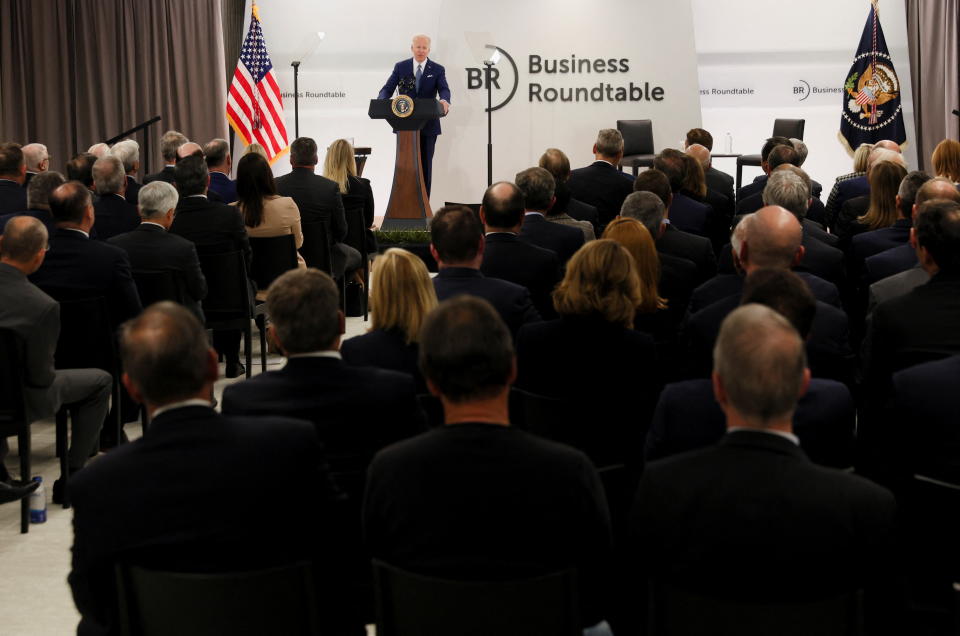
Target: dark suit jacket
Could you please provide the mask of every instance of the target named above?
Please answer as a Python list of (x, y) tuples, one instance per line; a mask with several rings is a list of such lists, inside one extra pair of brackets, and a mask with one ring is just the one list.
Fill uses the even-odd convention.
[(560, 262), (555, 252), (522, 240), (512, 233), (498, 233), (487, 234), (483, 260), (480, 270), (485, 276), (505, 280), (526, 287), (537, 310), (543, 319), (551, 319), (557, 316), (553, 307), (552, 292), (561, 279)]
[(710, 206), (695, 200), (682, 193), (678, 192), (673, 194), (673, 199), (668, 212), (671, 226), (683, 231), (703, 236), (708, 234), (709, 225), (713, 211)]
[(834, 208), (839, 216), (844, 203), (851, 199), (862, 196), (868, 196), (870, 192), (870, 187), (866, 175), (862, 175), (857, 177), (839, 182), (835, 186), (837, 190), (837, 195), (834, 201)]
[(696, 265), (690, 260), (658, 251), (658, 256), (660, 260), (660, 278), (657, 292), (668, 301), (667, 316), (668, 323), (674, 337), (687, 311), (691, 296), (699, 280)]
[(209, 172), (210, 177), (209, 190), (218, 194), (222, 202), (228, 204), (235, 202), (237, 199), (236, 182), (223, 173), (214, 171)]
[(27, 201), (26, 190), (22, 185), (7, 179), (0, 179), (0, 214), (4, 214), (23, 211), (27, 209)]
[(171, 165), (165, 165), (163, 169), (159, 172), (147, 175), (143, 180), (143, 186), (156, 180), (160, 180), (175, 185), (175, 180), (174, 176), (175, 172), (175, 166)]
[(194, 244), (181, 236), (169, 233), (162, 227), (147, 221), (128, 233), (115, 236), (108, 241), (112, 245), (122, 248), (127, 254), (133, 271), (151, 271), (172, 270), (178, 273), (189, 301), (190, 308), (197, 313), (200, 309), (200, 301), (207, 295), (207, 283), (201, 270), (197, 253)]
[(242, 251), (249, 264), (252, 254), (247, 233), (242, 216), (237, 208), (211, 201), (204, 197), (181, 197), (177, 206), (174, 219), (169, 231), (191, 241), (197, 246), (211, 247), (216, 246), (231, 250)]
[[(265, 418), (224, 417), (203, 406), (187, 406), (157, 415), (144, 437), (119, 447), (71, 477), (70, 490), (74, 513), (74, 537), (72, 569), (68, 578), (81, 619), (78, 635), (118, 634), (114, 562), (124, 560), (161, 570), (197, 572), (251, 570), (304, 560), (322, 562), (316, 571), (321, 580), (330, 574), (319, 556), (329, 549), (331, 492), (320, 446), (313, 428), (306, 422), (275, 417)], [(297, 511), (295, 524), (277, 523), (278, 511)], [(266, 476), (281, 476), (282, 488)]]
[(851, 242), (850, 255), (852, 259), (861, 264), (869, 257), (895, 247), (908, 243), (912, 223), (912, 219), (898, 219), (892, 226), (859, 234), (853, 237)]
[[(451, 104), (451, 93), (445, 75), (445, 68), (427, 57), (422, 70), (419, 90), (414, 89), (408, 96), (424, 99), (439, 99)], [(390, 77), (380, 91), (377, 99), (388, 99), (392, 97), (401, 79), (408, 78), (415, 80), (415, 71), (417, 64), (413, 57), (396, 63)], [(439, 119), (433, 119), (422, 128), (421, 134), (429, 136), (436, 136), (442, 134)]]
[(537, 213), (526, 213), (519, 237), (521, 241), (552, 251), (556, 254), (563, 268), (573, 255), (584, 243), (584, 236), (581, 229), (550, 222), (542, 215)]
[(343, 201), (337, 184), (333, 181), (315, 173), (310, 168), (293, 168), (290, 173), (276, 179), (277, 194), (293, 198), (300, 212), (302, 224), (317, 221), (327, 221), (331, 239), (335, 243), (343, 242), (347, 232)]
[(855, 197), (844, 202), (835, 221), (834, 233), (838, 235), (845, 246), (849, 245), (852, 236), (865, 231), (864, 226), (856, 220), (868, 212), (870, 203), (870, 195), (866, 195)]
[(592, 625), (600, 620), (611, 548), (610, 521), (603, 489), (595, 468), (583, 453), (507, 426), (466, 423), (444, 426), (381, 451), (371, 464), (364, 506), (364, 533), (372, 556), (416, 573), (459, 580), (503, 580), (527, 578), (572, 567), (578, 570), (582, 625)]
[(700, 282), (706, 281), (717, 274), (717, 261), (710, 239), (685, 232), (667, 224), (665, 230), (656, 241), (657, 251), (690, 260), (696, 265)]
[(826, 231), (818, 223), (806, 217), (802, 222), (802, 226), (804, 233), (814, 238), (831, 247), (837, 247), (841, 241), (839, 237)]
[(42, 222), (48, 231), (48, 235), (52, 237), (57, 228), (55, 220), (49, 210), (25, 210), (25, 211), (7, 214), (0, 216), (0, 235), (2, 235), (7, 222), (13, 217), (21, 215), (27, 215), (36, 218)]
[(485, 277), (480, 270), (460, 267), (446, 267), (441, 269), (433, 281), (438, 301), (465, 294), (475, 296), (488, 301), (498, 312), (514, 337), (523, 325), (533, 322), (539, 322), (541, 317), (533, 304), (529, 291), (525, 287), (503, 280)]
[(708, 188), (727, 198), (732, 206), (735, 199), (734, 186), (734, 178), (712, 166), (705, 171), (705, 179)]
[(140, 224), (140, 217), (137, 211), (136, 204), (132, 204), (123, 197), (116, 194), (107, 194), (101, 196), (98, 201), (94, 203), (95, 221), (91, 236), (101, 241), (105, 241), (117, 235), (131, 231)]
[[(814, 197), (807, 211), (805, 222), (809, 222), (819, 228), (824, 236), (831, 236), (822, 230), (821, 225), (825, 216), (824, 204), (817, 198)], [(763, 207), (762, 191), (753, 194), (739, 201), (737, 205), (737, 214), (746, 214), (754, 212)], [(827, 243), (834, 244), (836, 241), (836, 236), (831, 239), (827, 239)]]
[(743, 186), (736, 192), (736, 199), (738, 203), (738, 210), (739, 208), (739, 203), (751, 196), (761, 193), (765, 187), (768, 178), (767, 175), (760, 175), (755, 178), (753, 182)]
[(802, 242), (805, 251), (799, 267), (825, 280), (835, 284), (839, 287), (843, 286), (845, 279), (844, 256), (842, 251), (825, 243), (814, 236), (804, 228)]
[(864, 279), (866, 284), (870, 284), (907, 270), (917, 265), (918, 261), (915, 249), (908, 242), (873, 255), (866, 258), (864, 264)]
[(573, 170), (566, 184), (575, 199), (598, 208), (601, 226), (604, 226), (619, 214), (624, 200), (633, 190), (633, 181), (632, 177), (622, 172), (607, 162), (598, 160), (591, 165)]
[[(715, 444), (726, 434), (726, 423), (724, 414), (714, 397), (711, 379), (695, 379), (667, 385), (661, 394), (646, 441), (646, 460), (650, 461)], [(812, 379), (807, 392), (799, 401), (793, 417), (793, 428), (801, 446), (814, 463), (846, 469), (854, 463), (852, 454), (856, 419), (855, 405), (847, 387), (834, 380)]]
[[(737, 274), (720, 274), (696, 288), (693, 293), (690, 305), (690, 312), (696, 312), (713, 303), (732, 295), (741, 295), (744, 287), (745, 277)], [(797, 272), (798, 276), (805, 281), (816, 299), (839, 308), (840, 304), (840, 298), (837, 286), (807, 272)]]
[(889, 567), (889, 550), (892, 546), (895, 503), (890, 492), (860, 477), (813, 464), (793, 441), (770, 433), (755, 431), (739, 431), (726, 434), (718, 445), (650, 463), (641, 480), (631, 518), (631, 542), (642, 574), (710, 597), (791, 602), (827, 598), (875, 583)]
[[(348, 192), (341, 195), (345, 212), (354, 209), (362, 211), (363, 227), (363, 232), (357, 231), (356, 236), (365, 236), (367, 251), (375, 254), (377, 247), (375, 236), (370, 228), (373, 224), (375, 219), (375, 204), (371, 185), (368, 179), (360, 177), (349, 177), (347, 182)], [(355, 245), (359, 252), (360, 247)]]
[(62, 298), (65, 294), (75, 299), (102, 295), (105, 299), (115, 327), (140, 313), (141, 303), (131, 275), (130, 263), (126, 253), (120, 248), (87, 238), (81, 232), (67, 229), (59, 229), (51, 238), (51, 246), (42, 265), (30, 278), (31, 282), (56, 298)]
[(583, 202), (575, 198), (571, 198), (568, 203), (565, 211), (568, 215), (577, 220), (585, 220), (590, 222), (594, 226), (595, 234), (600, 226), (599, 217), (599, 213), (596, 207)]
[(138, 206), (138, 198), (139, 192), (142, 187), (142, 184), (138, 183), (132, 175), (126, 175), (126, 188), (124, 196), (128, 202), (135, 206)]
[(366, 333), (344, 340), (341, 344), (340, 351), (344, 361), (348, 366), (371, 367), (401, 372), (409, 375), (414, 378), (416, 394), (427, 393), (426, 385), (419, 367), (417, 343), (407, 343), (405, 334), (396, 329), (374, 329)]

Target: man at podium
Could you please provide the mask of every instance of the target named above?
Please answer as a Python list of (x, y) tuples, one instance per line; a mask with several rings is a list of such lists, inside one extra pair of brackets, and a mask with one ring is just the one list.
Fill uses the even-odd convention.
[[(434, 99), (439, 96), (444, 116), (449, 110), (451, 98), (444, 67), (429, 59), (431, 40), (427, 35), (415, 35), (412, 40), (411, 50), (414, 57), (396, 63), (392, 73), (378, 95), (378, 99), (390, 99), (396, 89), (401, 94), (416, 98)], [(441, 134), (440, 121), (436, 119), (430, 122), (420, 131), (420, 145), (423, 174), (428, 196), (431, 190), (432, 162), (437, 136)]]

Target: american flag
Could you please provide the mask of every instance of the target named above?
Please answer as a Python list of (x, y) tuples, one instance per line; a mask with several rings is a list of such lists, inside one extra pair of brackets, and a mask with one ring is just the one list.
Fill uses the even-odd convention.
[(229, 89), (226, 112), (228, 120), (236, 133), (246, 144), (258, 143), (265, 149), (271, 164), (288, 151), (289, 145), (283, 114), (283, 102), (275, 73), (264, 42), (258, 8), (254, 3), (249, 30), (243, 43), (239, 60)]
[(863, 105), (867, 103), (873, 103), (876, 101), (876, 97), (872, 89), (868, 87), (864, 87), (864, 89), (858, 93), (855, 102), (860, 105)]

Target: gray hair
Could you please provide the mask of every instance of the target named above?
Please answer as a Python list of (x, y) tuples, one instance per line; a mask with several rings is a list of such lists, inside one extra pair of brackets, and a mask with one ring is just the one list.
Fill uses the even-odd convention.
[(340, 334), (339, 325), (339, 290), (328, 274), (316, 269), (293, 269), (274, 280), (267, 290), (267, 307), (274, 331), (284, 351), (288, 354), (304, 353), (330, 349)]
[(432, 45), (432, 41), (430, 37), (428, 35), (422, 34), (417, 34), (412, 37), (411, 41), (412, 45), (414, 43), (419, 39), (425, 39), (428, 43), (428, 45)]
[(883, 161), (888, 161), (902, 166), (906, 168), (906, 164), (902, 154), (896, 151), (879, 146), (875, 146), (871, 152), (868, 159), (868, 170)]
[(746, 239), (749, 229), (754, 217), (754, 213), (750, 213), (742, 216), (739, 220), (735, 219), (733, 229), (731, 233), (731, 246), (732, 252), (735, 257), (739, 257), (743, 243)]
[(120, 159), (112, 155), (105, 155), (95, 161), (92, 170), (93, 178), (97, 193), (101, 195), (108, 194), (119, 193), (123, 188), (126, 182), (126, 176), (123, 164)]
[(179, 198), (179, 194), (174, 186), (161, 180), (157, 180), (146, 185), (141, 188), (138, 195), (139, 210), (140, 216), (144, 219), (157, 218), (163, 216), (171, 209), (176, 208)]
[(229, 142), (221, 138), (217, 138), (208, 142), (203, 148), (203, 152), (209, 169), (218, 166), (224, 163), (229, 155)]
[(596, 141), (596, 145), (597, 153), (605, 157), (614, 157), (623, 151), (624, 145), (623, 137), (619, 130), (615, 129), (601, 129), (598, 134)]
[(776, 170), (769, 175), (765, 188), (762, 193), (762, 199), (765, 206), (774, 205), (783, 207), (793, 213), (797, 218), (802, 220), (806, 216), (810, 202), (810, 188), (799, 175), (789, 170)]
[(88, 148), (87, 152), (94, 155), (98, 158), (105, 156), (109, 152), (110, 148), (106, 143), (100, 142), (93, 145)]
[(125, 139), (115, 144), (110, 150), (110, 154), (117, 157), (122, 162), (125, 172), (131, 172), (139, 161), (139, 143), (132, 139)]
[(54, 171), (45, 171), (34, 176), (30, 181), (27, 187), (27, 205), (28, 209), (40, 209), (49, 210), (49, 198), (51, 193), (62, 184), (66, 183), (66, 179), (61, 173)]
[(666, 209), (661, 199), (650, 191), (638, 191), (630, 194), (626, 197), (620, 211), (620, 216), (636, 219), (644, 225), (654, 239), (658, 238), (666, 213)]
[(169, 130), (162, 135), (161, 140), (161, 152), (164, 159), (169, 163), (174, 163), (177, 158), (177, 151), (179, 147), (189, 141), (186, 136), (179, 132), (174, 130)]
[(28, 262), (46, 247), (49, 238), (47, 229), (40, 220), (28, 215), (12, 217), (7, 223), (4, 229), (4, 233), (0, 238), (0, 255), (17, 263), (24, 263)]
[(790, 142), (797, 154), (797, 161), (796, 166), (799, 167), (803, 165), (808, 155), (808, 147), (801, 139), (795, 138), (790, 138)]
[(49, 159), (48, 149), (45, 145), (38, 143), (31, 143), (22, 147), (22, 151), (27, 169), (31, 171), (39, 171), (41, 163), (45, 160)]
[(788, 418), (795, 409), (803, 383), (806, 366), (806, 356), (803, 342), (795, 328), (781, 315), (768, 307), (757, 304), (746, 304), (733, 311), (723, 322), (713, 352), (715, 372), (718, 376), (731, 406), (752, 424), (762, 428), (776, 420)]
[(531, 167), (516, 174), (515, 180), (516, 186), (523, 192), (527, 210), (544, 211), (548, 209), (555, 194), (556, 182), (550, 172), (543, 168), (537, 167)]

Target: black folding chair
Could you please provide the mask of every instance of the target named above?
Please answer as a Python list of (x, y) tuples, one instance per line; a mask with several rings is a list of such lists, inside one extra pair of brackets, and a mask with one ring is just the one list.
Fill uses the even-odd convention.
[(333, 270), (333, 264), (332, 253), (333, 245), (327, 221), (311, 221), (302, 223), (301, 228), (304, 239), (303, 244), (299, 251), (308, 266), (321, 270), (328, 274), (339, 283), (342, 310), (346, 313), (346, 304), (345, 281), (342, 276), (338, 279)]
[(311, 567), (308, 563), (297, 563), (292, 565), (249, 572), (215, 573), (182, 573), (157, 571), (117, 564), (116, 571), (120, 619), (120, 633), (126, 636), (206, 636), (212, 634), (230, 634), (234, 636), (273, 634), (304, 636), (320, 636), (317, 602)]
[(576, 575), (574, 570), (566, 570), (531, 579), (502, 581), (477, 581), (447, 580), (414, 574), (379, 561), (373, 560), (377, 617), (376, 632), (378, 636), (448, 636), (453, 633), (462, 636), (527, 636), (534, 634), (557, 636), (574, 636), (582, 633), (579, 621)]
[(350, 207), (345, 209), (345, 213), (348, 230), (344, 243), (358, 250), (361, 256), (364, 284), (364, 320), (368, 321), (369, 285), (369, 258), (366, 241), (366, 223), (362, 207)]
[[(252, 259), (251, 276), (259, 291), (265, 291), (274, 280), (287, 271), (298, 268), (297, 250), (295, 244), (295, 237), (291, 234), (273, 237), (250, 237), (250, 243), (253, 255)], [(268, 318), (265, 304), (255, 300), (254, 319), (260, 334), (261, 371), (265, 373), (267, 356), (266, 340), (263, 336)]]
[(178, 271), (172, 270), (133, 270), (132, 274), (141, 302), (144, 307), (163, 301), (170, 301), (185, 305), (186, 296), (182, 279)]
[[(246, 378), (252, 377), (252, 354), (251, 350), (252, 336), (251, 321), (254, 317), (253, 300), (244, 255), (239, 251), (224, 251), (197, 245), (200, 265), (208, 284), (208, 293), (202, 302), (206, 328), (212, 330), (239, 330), (243, 333), (246, 362)], [(261, 328), (261, 351), (265, 350), (265, 334)]]
[[(17, 436), (20, 467), (20, 479), (25, 483), (31, 479), (31, 466), (30, 462), (31, 442), (30, 422), (26, 421), (23, 393), (23, 343), (16, 333), (8, 329), (0, 328), (0, 438)], [(21, 533), (27, 533), (29, 529), (29, 497), (24, 497), (21, 501)]]
[(631, 168), (633, 176), (637, 176), (640, 167), (649, 167), (653, 165), (653, 161), (656, 155), (654, 147), (654, 140), (652, 130), (652, 121), (648, 119), (641, 120), (617, 120), (617, 130), (621, 133), (624, 143), (623, 156), (619, 167), (627, 166)]

